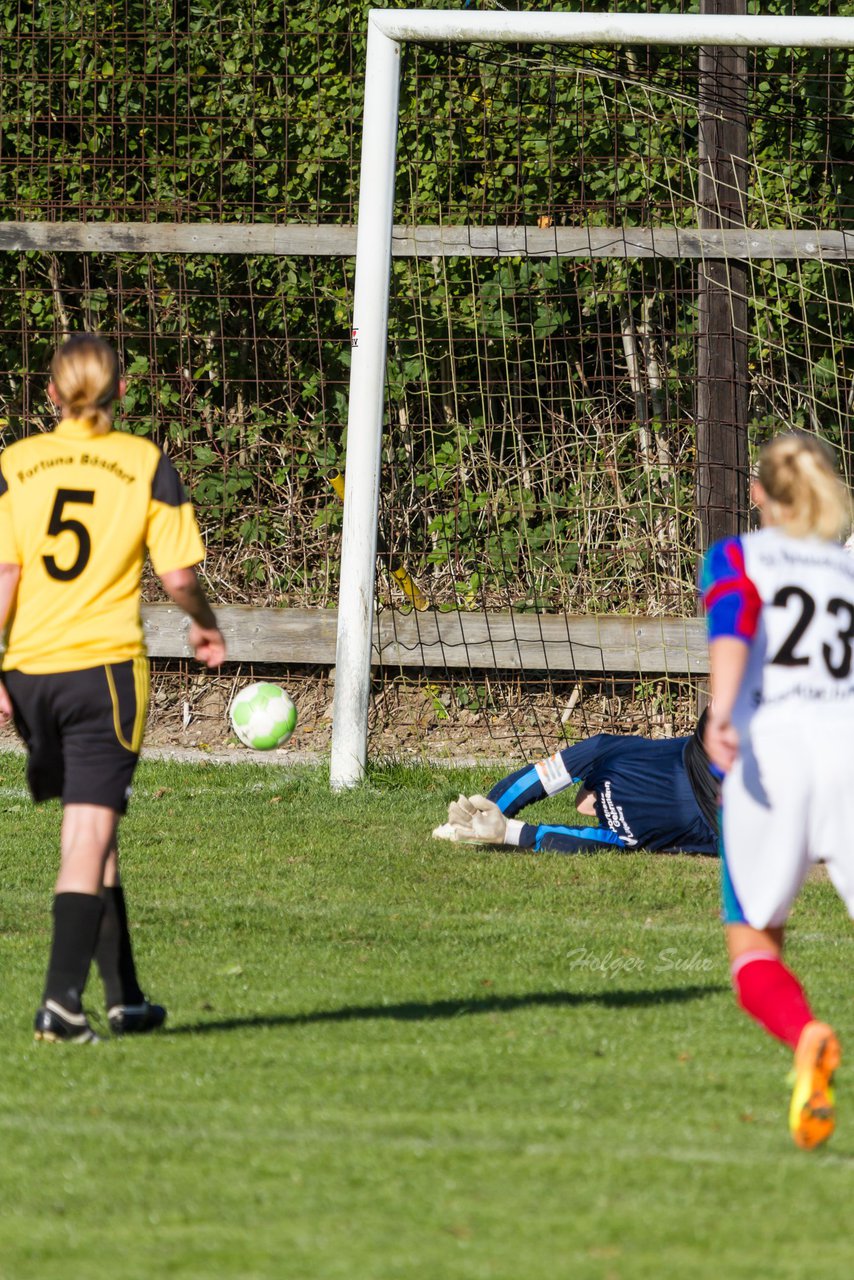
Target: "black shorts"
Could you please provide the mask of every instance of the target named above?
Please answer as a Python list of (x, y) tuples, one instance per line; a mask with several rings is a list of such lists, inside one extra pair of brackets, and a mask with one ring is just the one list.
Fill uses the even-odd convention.
[(147, 659), (142, 657), (115, 664), (56, 674), (27, 674), (13, 669), (1, 675), (12, 702), (15, 724), (29, 751), (28, 783), (35, 802), (61, 797), (63, 804), (94, 804), (125, 813), (144, 731), (148, 705), (149, 679)]

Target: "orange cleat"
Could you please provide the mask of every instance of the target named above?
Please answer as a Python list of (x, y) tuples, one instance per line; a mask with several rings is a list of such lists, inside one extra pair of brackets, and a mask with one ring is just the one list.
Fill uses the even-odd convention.
[(840, 1044), (833, 1029), (827, 1024), (812, 1020), (802, 1031), (795, 1053), (794, 1066), (795, 1082), (789, 1111), (789, 1128), (795, 1144), (802, 1149), (811, 1150), (827, 1141), (835, 1129), (835, 1102), (832, 1084), (833, 1075), (841, 1060)]

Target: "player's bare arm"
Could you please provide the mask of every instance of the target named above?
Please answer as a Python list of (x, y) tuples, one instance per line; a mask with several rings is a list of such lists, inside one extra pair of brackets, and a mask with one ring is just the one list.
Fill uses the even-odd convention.
[(215, 615), (200, 584), (195, 569), (191, 567), (166, 572), (160, 575), (164, 589), (169, 596), (191, 619), (188, 639), (197, 659), (210, 668), (217, 668), (225, 661), (226, 647), (224, 638), (218, 626)]
[(710, 676), (712, 699), (704, 734), (704, 744), (710, 759), (715, 766), (725, 773), (732, 767), (738, 752), (739, 741), (737, 731), (732, 723), (732, 713), (748, 662), (749, 650), (747, 644), (738, 637), (720, 636), (710, 642)]
[[(16, 594), (20, 575), (20, 565), (11, 563), (2, 563), (0, 567), (0, 636), (4, 633)], [(9, 696), (4, 686), (0, 683), (0, 724), (7, 724), (12, 719), (12, 708)]]

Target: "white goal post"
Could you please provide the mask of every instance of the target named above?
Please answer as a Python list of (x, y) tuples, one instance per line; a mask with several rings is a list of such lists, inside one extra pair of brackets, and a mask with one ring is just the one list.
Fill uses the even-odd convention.
[(359, 198), (343, 526), (330, 781), (334, 791), (350, 787), (363, 778), (366, 765), (372, 635), (374, 623), (379, 487), (386, 369), (401, 52), (404, 42), (518, 43), (587, 46), (660, 45), (698, 47), (854, 48), (854, 18), (768, 16), (611, 14), (373, 10), (369, 13)]

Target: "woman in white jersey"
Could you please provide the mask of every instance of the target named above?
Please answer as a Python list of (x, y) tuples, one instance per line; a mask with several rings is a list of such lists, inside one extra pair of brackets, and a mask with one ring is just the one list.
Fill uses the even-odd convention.
[(773, 1035), (794, 1049), (796, 1081), (788, 1117), (794, 1143), (808, 1150), (827, 1140), (835, 1125), (832, 1078), (841, 1056), (837, 1036), (828, 1024), (815, 1019), (801, 985), (782, 960), (784, 929), (792, 905), (812, 863), (822, 860), (852, 916), (854, 910), (854, 560), (838, 542), (851, 517), (850, 494), (837, 475), (829, 452), (815, 437), (787, 433), (763, 448), (752, 493), (763, 519), (760, 531), (720, 541), (707, 552), (702, 571), (702, 591), (708, 618), (712, 703), (704, 741), (711, 761), (726, 773), (722, 791), (721, 854), (723, 910), (733, 982), (741, 1006)]

